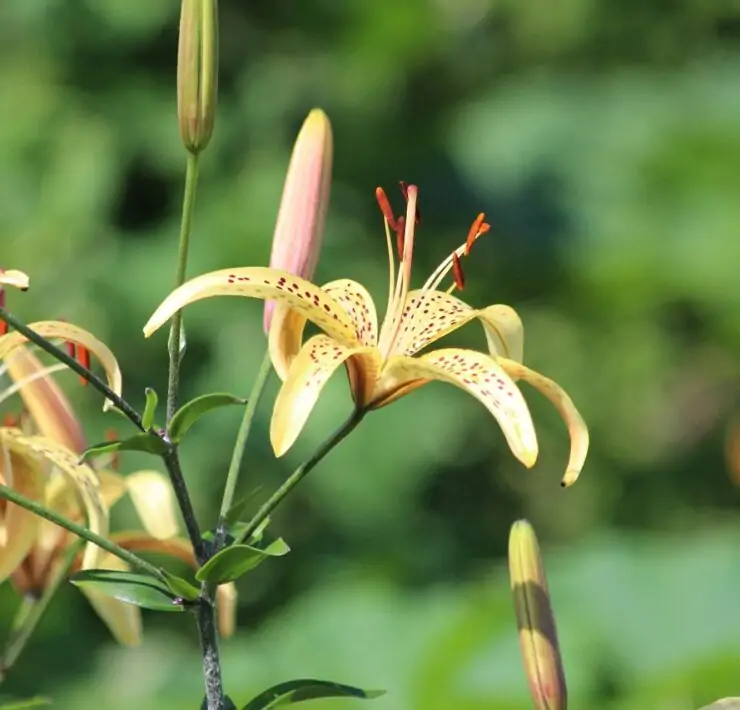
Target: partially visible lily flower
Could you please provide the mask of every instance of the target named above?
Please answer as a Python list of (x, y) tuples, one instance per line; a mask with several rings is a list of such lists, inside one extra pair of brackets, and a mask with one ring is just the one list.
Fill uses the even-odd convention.
[[(23, 272), (15, 270), (7, 270), (0, 269), (0, 308), (5, 306), (5, 295), (4, 286), (11, 286), (23, 290), (29, 289), (29, 277)], [(7, 323), (0, 320), (0, 336), (4, 335), (7, 331)]]
[[(23, 493), (76, 522), (86, 522), (90, 528), (123, 546), (131, 547), (132, 542), (149, 552), (166, 554), (195, 564), (190, 542), (179, 538), (174, 499), (168, 480), (159, 472), (146, 470), (123, 476), (105, 468), (97, 469), (77, 461), (85, 446), (81, 425), (69, 402), (53, 378), (53, 373), (66, 366), (57, 364), (45, 368), (30, 348), (17, 342), (11, 350), (5, 341), (15, 333), (0, 339), (0, 353), (12, 385), (0, 394), (0, 404), (12, 394), (19, 393), (29, 414), (29, 432), (8, 426), (0, 427), (0, 478)], [(20, 594), (40, 596), (75, 538), (71, 533), (12, 504), (0, 508), (0, 529), (5, 531), (5, 546), (0, 548), (0, 581), (9, 576)], [(141, 617), (139, 608), (83, 588), (83, 592), (119, 643), (136, 646), (141, 640)], [(127, 494), (131, 498), (145, 531), (108, 533), (109, 510)], [(75, 569), (127, 569), (124, 562), (89, 543), (84, 553), (75, 563)], [(116, 363), (89, 338), (79, 338), (77, 343), (83, 340), (96, 355), (102, 355), (110, 370), (108, 379), (120, 383)], [(224, 590), (224, 598), (233, 590)], [(228, 630), (227, 616), (223, 625)], [(229, 609), (228, 599), (223, 608)]]
[[(571, 450), (563, 485), (572, 485), (581, 471), (588, 449), (588, 429), (569, 396), (554, 382), (523, 365), (523, 327), (519, 316), (507, 305), (493, 305), (478, 311), (451, 294), (465, 285), (461, 261), (468, 256), (477, 239), (489, 229), (482, 214), (474, 221), (465, 241), (443, 260), (419, 290), (410, 290), (415, 231), (418, 218), (416, 186), (401, 184), (407, 204), (405, 217), (396, 218), (382, 189), (375, 191), (385, 221), (390, 277), (388, 303), (382, 325), (378, 327), (376, 308), (367, 290), (354, 280), (342, 279), (319, 286), (285, 271), (261, 267), (248, 267), (220, 270), (196, 277), (173, 291), (156, 310), (143, 330), (148, 338), (183, 306), (218, 294), (277, 300), (268, 339), (273, 365), (284, 383), (277, 398), (271, 424), (271, 441), (276, 455), (283, 455), (295, 442), (329, 377), (344, 363), (347, 368), (354, 401), (359, 410), (379, 409), (434, 379), (456, 385), (483, 403), (498, 422), (513, 454), (528, 468), (536, 462), (538, 443), (528, 407), (514, 380), (521, 379), (533, 385), (551, 400), (569, 427)], [(446, 348), (419, 355), (424, 348), (475, 318), (482, 322), (488, 345), (488, 353), (458, 348)], [(304, 326), (309, 319), (324, 332), (303, 342)], [(442, 282), (452, 272), (455, 281), (448, 290), (438, 290)], [(393, 236), (397, 242), (400, 263), (396, 277)]]
[[(313, 278), (323, 237), (325, 219), (329, 201), (333, 153), (333, 144), (331, 124), (325, 113), (318, 108), (310, 112), (301, 129), (295, 143), (287, 173), (273, 238), (270, 267), (283, 270), (309, 280)], [(264, 330), (269, 331), (274, 302), (265, 301)]]

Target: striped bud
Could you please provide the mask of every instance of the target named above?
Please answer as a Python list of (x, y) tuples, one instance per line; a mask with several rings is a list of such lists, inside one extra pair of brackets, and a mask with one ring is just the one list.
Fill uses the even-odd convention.
[(191, 152), (197, 153), (203, 150), (210, 140), (213, 130), (217, 97), (218, 71), (218, 21), (217, 0), (182, 0), (179, 37), (177, 76), (177, 103), (179, 127), (184, 146)]
[(530, 689), (537, 710), (565, 710), (567, 706), (567, 693), (564, 672), (557, 637), (554, 617), (550, 601), (545, 573), (535, 532), (529, 521), (521, 520), (514, 523), (510, 531), (509, 546), (509, 566), (511, 583), (524, 666)]
[[(330, 121), (322, 110), (314, 109), (308, 115), (295, 142), (285, 182), (273, 239), (270, 266), (311, 280), (315, 270), (323, 236), (326, 213), (329, 201), (333, 154), (333, 139)], [(267, 301), (265, 305), (264, 326), (268, 332), (275, 303)]]

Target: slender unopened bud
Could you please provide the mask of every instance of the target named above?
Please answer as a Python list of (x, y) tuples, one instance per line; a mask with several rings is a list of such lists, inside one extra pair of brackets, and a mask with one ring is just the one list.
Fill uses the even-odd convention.
[(554, 617), (550, 601), (545, 573), (535, 532), (529, 521), (519, 520), (511, 527), (509, 542), (509, 564), (511, 583), (524, 666), (530, 689), (537, 710), (564, 710), (567, 706), (567, 693), (564, 672), (557, 637)]
[[(271, 267), (284, 270), (307, 279), (312, 279), (317, 263), (323, 235), (326, 213), (329, 201), (333, 154), (333, 139), (330, 121), (322, 110), (316, 108), (310, 112), (301, 129), (294, 146), (285, 182), (274, 234), (270, 263)], [(269, 330), (274, 302), (265, 302), (264, 330)]]
[(218, 21), (217, 0), (182, 0), (179, 37), (177, 80), (178, 118), (181, 136), (185, 147), (193, 153), (201, 152), (207, 145), (213, 132), (217, 95), (218, 73)]

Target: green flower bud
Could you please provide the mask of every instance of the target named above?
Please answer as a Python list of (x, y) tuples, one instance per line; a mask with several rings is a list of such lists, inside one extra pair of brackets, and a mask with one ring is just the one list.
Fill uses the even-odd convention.
[(179, 37), (177, 80), (178, 118), (181, 136), (186, 149), (194, 153), (200, 152), (207, 146), (213, 131), (217, 94), (218, 72), (218, 21), (217, 0), (182, 0)]
[(535, 532), (529, 521), (521, 520), (514, 523), (510, 531), (509, 546), (509, 564), (511, 584), (520, 639), (521, 650), (526, 674), (537, 710), (565, 710), (567, 706), (567, 694), (565, 678), (557, 637), (554, 617), (550, 601), (545, 573)]

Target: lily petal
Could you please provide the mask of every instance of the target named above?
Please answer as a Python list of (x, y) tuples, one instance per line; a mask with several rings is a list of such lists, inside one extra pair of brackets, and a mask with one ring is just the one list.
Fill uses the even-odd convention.
[(274, 368), (283, 382), (287, 377), (290, 366), (302, 347), (304, 330), (307, 320), (304, 315), (285, 304), (279, 304), (272, 312), (268, 341), (270, 357)]
[(245, 267), (216, 271), (199, 276), (187, 282), (170, 293), (156, 310), (144, 328), (145, 337), (149, 337), (177, 312), (187, 305), (203, 299), (215, 296), (240, 296), (261, 299), (270, 299), (287, 304), (303, 314), (332, 337), (345, 344), (354, 345), (356, 341), (352, 319), (337, 301), (317, 286), (306, 280), (284, 271), (263, 267)]
[(323, 285), (322, 290), (331, 295), (346, 311), (355, 325), (355, 336), (358, 343), (369, 346), (377, 345), (378, 334), (377, 313), (371, 296), (365, 287), (357, 282), (350, 279), (339, 279)]
[[(107, 346), (86, 330), (62, 321), (40, 321), (29, 325), (30, 328), (40, 335), (49, 338), (58, 338), (81, 345), (96, 356), (104, 368), (109, 386), (115, 393), (120, 395), (122, 391), (122, 376), (116, 358)], [(26, 337), (13, 330), (0, 338), (0, 359), (4, 359), (14, 350), (27, 341)], [(106, 399), (104, 410), (110, 409), (114, 404)]]
[(493, 305), (481, 310), (475, 309), (456, 297), (441, 291), (425, 291), (418, 290), (409, 293), (400, 326), (398, 339), (394, 347), (394, 352), (410, 356), (432, 343), (456, 330), (475, 318), (480, 319), (483, 325), (491, 354), (521, 361), (523, 346), (523, 328), (520, 318), (513, 309), (505, 305)]
[(325, 335), (318, 335), (309, 339), (293, 362), (289, 374), (278, 395), (271, 420), (270, 437), (276, 456), (282, 456), (294, 443), (304, 426), (316, 402), (323, 387), (337, 368), (354, 355), (364, 355), (371, 356), (375, 349), (369, 348), (348, 347)]
[(142, 470), (125, 477), (125, 484), (134, 505), (145, 530), (157, 539), (168, 539), (178, 534), (179, 529), (175, 512), (176, 505), (171, 485), (168, 479), (158, 471), (152, 470)]
[(85, 440), (80, 423), (67, 398), (51, 376), (42, 374), (46, 367), (28, 347), (17, 347), (12, 353), (4, 358), (7, 370), (14, 383), (21, 384), (19, 393), (34, 422), (36, 430), (42, 435), (51, 438), (73, 451), (80, 453), (85, 449)]
[[(0, 527), (0, 583), (9, 577), (28, 554), (37, 535), (40, 518), (33, 513), (10, 502), (3, 501), (4, 510), (2, 523)], [(0, 479), (16, 491), (37, 502), (42, 502), (44, 498), (44, 474), (42, 468), (36, 460), (6, 445), (4, 434), (9, 429), (0, 429)]]
[(398, 356), (392, 357), (385, 366), (378, 390), (390, 394), (395, 390), (414, 383), (418, 386), (426, 381), (437, 380), (453, 384), (467, 392), (483, 403), (498, 422), (513, 454), (528, 468), (534, 465), (539, 451), (534, 426), (526, 403), (520, 391), (505, 370), (489, 355), (470, 350), (450, 348), (438, 350), (417, 358)]
[[(137, 606), (119, 601), (98, 591), (81, 586), (80, 588), (98, 615), (109, 629), (116, 640), (123, 645), (130, 647), (138, 646), (142, 640), (142, 623), (140, 610)], [(115, 556), (107, 552), (103, 552), (98, 562), (97, 568), (101, 569), (121, 571), (129, 571), (129, 565)]]
[(28, 275), (23, 272), (16, 270), (0, 270), (0, 286), (11, 286), (23, 290), (27, 290), (30, 284)]
[(536, 388), (551, 401), (567, 425), (571, 441), (570, 455), (566, 472), (562, 480), (562, 485), (567, 488), (576, 481), (580, 474), (587, 456), (589, 445), (589, 432), (584, 420), (576, 408), (572, 400), (558, 384), (551, 380), (519, 363), (499, 357), (499, 362), (506, 372), (513, 377), (524, 380)]
[(97, 470), (98, 477), (100, 482), (100, 488), (101, 498), (105, 507), (109, 510), (128, 492), (125, 477), (113, 471), (107, 469)]
[[(9, 429), (0, 429), (0, 446), (23, 458), (45, 462), (57, 468), (68, 480), (70, 484), (78, 491), (87, 515), (88, 528), (101, 536), (108, 535), (108, 512), (102, 501), (99, 482), (94, 470), (87, 465), (78, 463), (76, 455), (51, 439), (39, 436), (26, 436), (17, 430)], [(95, 568), (102, 550), (92, 543), (87, 543), (83, 557), (83, 568)]]

